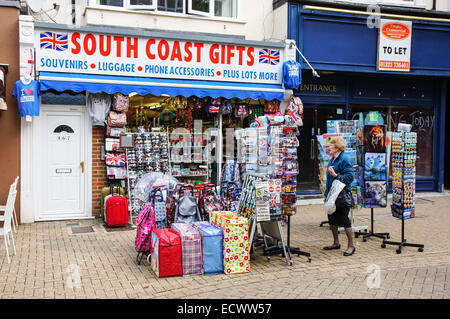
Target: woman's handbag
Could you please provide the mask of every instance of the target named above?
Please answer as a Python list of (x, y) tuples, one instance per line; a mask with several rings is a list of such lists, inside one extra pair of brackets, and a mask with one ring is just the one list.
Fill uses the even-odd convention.
[[(348, 207), (350, 208), (355, 206), (353, 195), (351, 191), (346, 187), (344, 187), (344, 189), (340, 192), (335, 201), (336, 208), (337, 207)], [(343, 178), (340, 174), (337, 178), (339, 181), (343, 183)]]

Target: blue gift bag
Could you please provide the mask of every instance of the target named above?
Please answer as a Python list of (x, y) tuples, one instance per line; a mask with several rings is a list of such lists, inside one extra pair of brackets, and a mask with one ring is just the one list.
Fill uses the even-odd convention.
[(193, 225), (200, 233), (202, 238), (202, 242), (203, 274), (206, 275), (219, 274), (224, 272), (223, 261), (223, 234), (222, 229), (214, 226), (208, 222), (204, 221), (202, 222), (194, 222)]

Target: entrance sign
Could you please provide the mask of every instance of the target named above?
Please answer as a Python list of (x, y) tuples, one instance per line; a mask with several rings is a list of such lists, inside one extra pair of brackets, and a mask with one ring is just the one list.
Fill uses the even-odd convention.
[(393, 71), (410, 72), (411, 41), (412, 33), (412, 21), (402, 21), (381, 19), (380, 24), (378, 40), (378, 50), (377, 71)]
[(283, 48), (249, 46), (242, 44), (227, 44), (197, 41), (163, 39), (165, 38), (148, 38), (66, 30), (36, 29), (35, 34), (36, 60), (36, 69), (40, 71), (127, 76), (196, 80), (202, 80), (278, 84), (282, 83)]

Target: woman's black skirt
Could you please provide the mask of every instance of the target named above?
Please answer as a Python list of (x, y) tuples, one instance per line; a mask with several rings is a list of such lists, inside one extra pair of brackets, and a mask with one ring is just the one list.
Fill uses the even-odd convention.
[(351, 227), (351, 222), (348, 216), (350, 209), (349, 207), (342, 207), (338, 206), (333, 214), (329, 215), (328, 216), (328, 220), (330, 225), (347, 228)]

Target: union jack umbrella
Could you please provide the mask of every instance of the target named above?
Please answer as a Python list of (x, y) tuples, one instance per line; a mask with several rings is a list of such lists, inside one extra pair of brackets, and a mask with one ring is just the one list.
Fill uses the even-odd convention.
[(289, 115), (293, 118), (294, 122), (296, 123), (301, 120), (300, 113), (299, 115), (298, 110), (295, 104), (296, 103), (291, 102), (289, 105), (290, 109)]
[(107, 165), (116, 166), (125, 166), (125, 154), (123, 153), (106, 153), (106, 163)]
[(40, 35), (40, 48), (43, 49), (47, 49), (59, 51), (64, 51), (68, 49), (68, 35), (66, 34), (62, 34), (50, 32), (41, 32)]
[(272, 65), (276, 65), (279, 63), (280, 59), (280, 51), (278, 50), (263, 49), (259, 50), (259, 63), (263, 63)]

